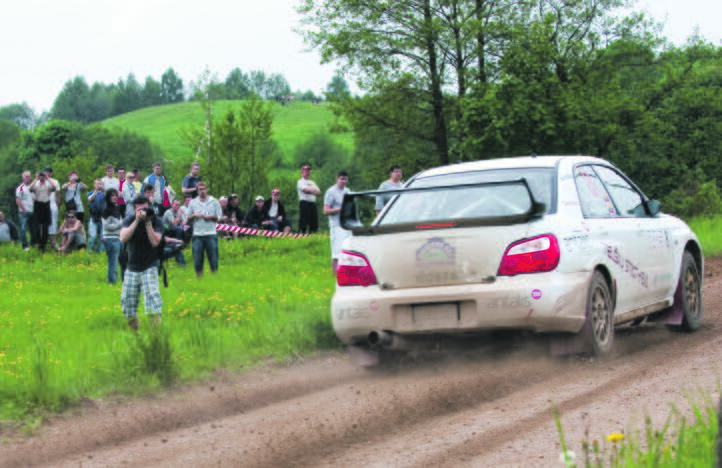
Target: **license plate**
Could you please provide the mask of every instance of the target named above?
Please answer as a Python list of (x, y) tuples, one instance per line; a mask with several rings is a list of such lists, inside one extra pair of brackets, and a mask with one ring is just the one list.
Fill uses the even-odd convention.
[(416, 325), (439, 327), (448, 326), (457, 323), (460, 318), (460, 308), (458, 303), (442, 303), (440, 304), (430, 304), (416, 305), (412, 306), (412, 310), (413, 320)]

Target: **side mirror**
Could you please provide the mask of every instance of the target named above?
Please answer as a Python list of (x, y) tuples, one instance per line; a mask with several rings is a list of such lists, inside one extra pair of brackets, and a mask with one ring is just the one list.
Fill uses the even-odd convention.
[(661, 206), (659, 201), (652, 199), (654, 200), (649, 200), (646, 202), (648, 215), (652, 217), (656, 217), (661, 211)]

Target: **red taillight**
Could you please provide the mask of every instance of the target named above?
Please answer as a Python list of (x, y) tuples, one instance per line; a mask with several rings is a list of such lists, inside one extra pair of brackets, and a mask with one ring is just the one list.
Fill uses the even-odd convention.
[(544, 235), (516, 242), (510, 245), (507, 249), (501, 262), (498, 272), (498, 276), (508, 276), (529, 273), (545, 272), (553, 270), (558, 266), (560, 255), (559, 246), (556, 237), (550, 234)]
[(377, 284), (376, 276), (370, 264), (364, 255), (358, 253), (354, 253), (346, 251), (342, 251), (338, 261), (338, 268), (336, 273), (338, 286), (368, 286), (373, 284)]

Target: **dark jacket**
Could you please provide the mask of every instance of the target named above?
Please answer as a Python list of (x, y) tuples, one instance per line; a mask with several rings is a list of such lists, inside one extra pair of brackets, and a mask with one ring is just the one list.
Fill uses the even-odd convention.
[[(272, 203), (272, 199), (264, 200), (263, 211), (265, 219), (270, 219), (269, 211), (270, 211)], [(287, 220), (284, 204), (279, 200), (278, 203), (278, 211), (276, 217), (281, 216), (283, 221)]]
[(263, 221), (270, 220), (261, 208), (260, 210), (256, 204), (250, 207), (246, 214), (245, 219), (246, 223), (250, 226), (255, 226), (261, 229)]

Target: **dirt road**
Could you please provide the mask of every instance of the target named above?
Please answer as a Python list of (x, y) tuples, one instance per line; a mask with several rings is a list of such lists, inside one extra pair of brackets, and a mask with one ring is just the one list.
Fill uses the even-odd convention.
[(324, 466), (420, 467), (455, 466), (559, 466), (560, 443), (550, 408), (558, 406), (568, 442), (578, 454), (582, 439), (604, 439), (608, 433), (643, 430), (646, 415), (660, 428), (673, 404), (684, 413), (691, 402), (702, 404), (702, 392), (717, 401), (722, 357), (722, 258), (706, 262), (703, 329), (693, 334), (672, 333), (662, 326), (618, 327), (615, 356), (601, 361), (576, 358), (561, 360), (547, 357), (541, 344), (527, 341), (495, 347), (493, 352), (432, 356), (423, 363), (410, 363), (397, 372), (376, 373), (353, 368), (344, 354), (329, 354), (287, 366), (270, 366), (240, 375), (219, 375), (213, 382), (172, 391), (160, 397), (129, 402), (89, 401), (81, 408), (50, 423), (34, 437), (0, 446), (0, 466), (174, 466)]

